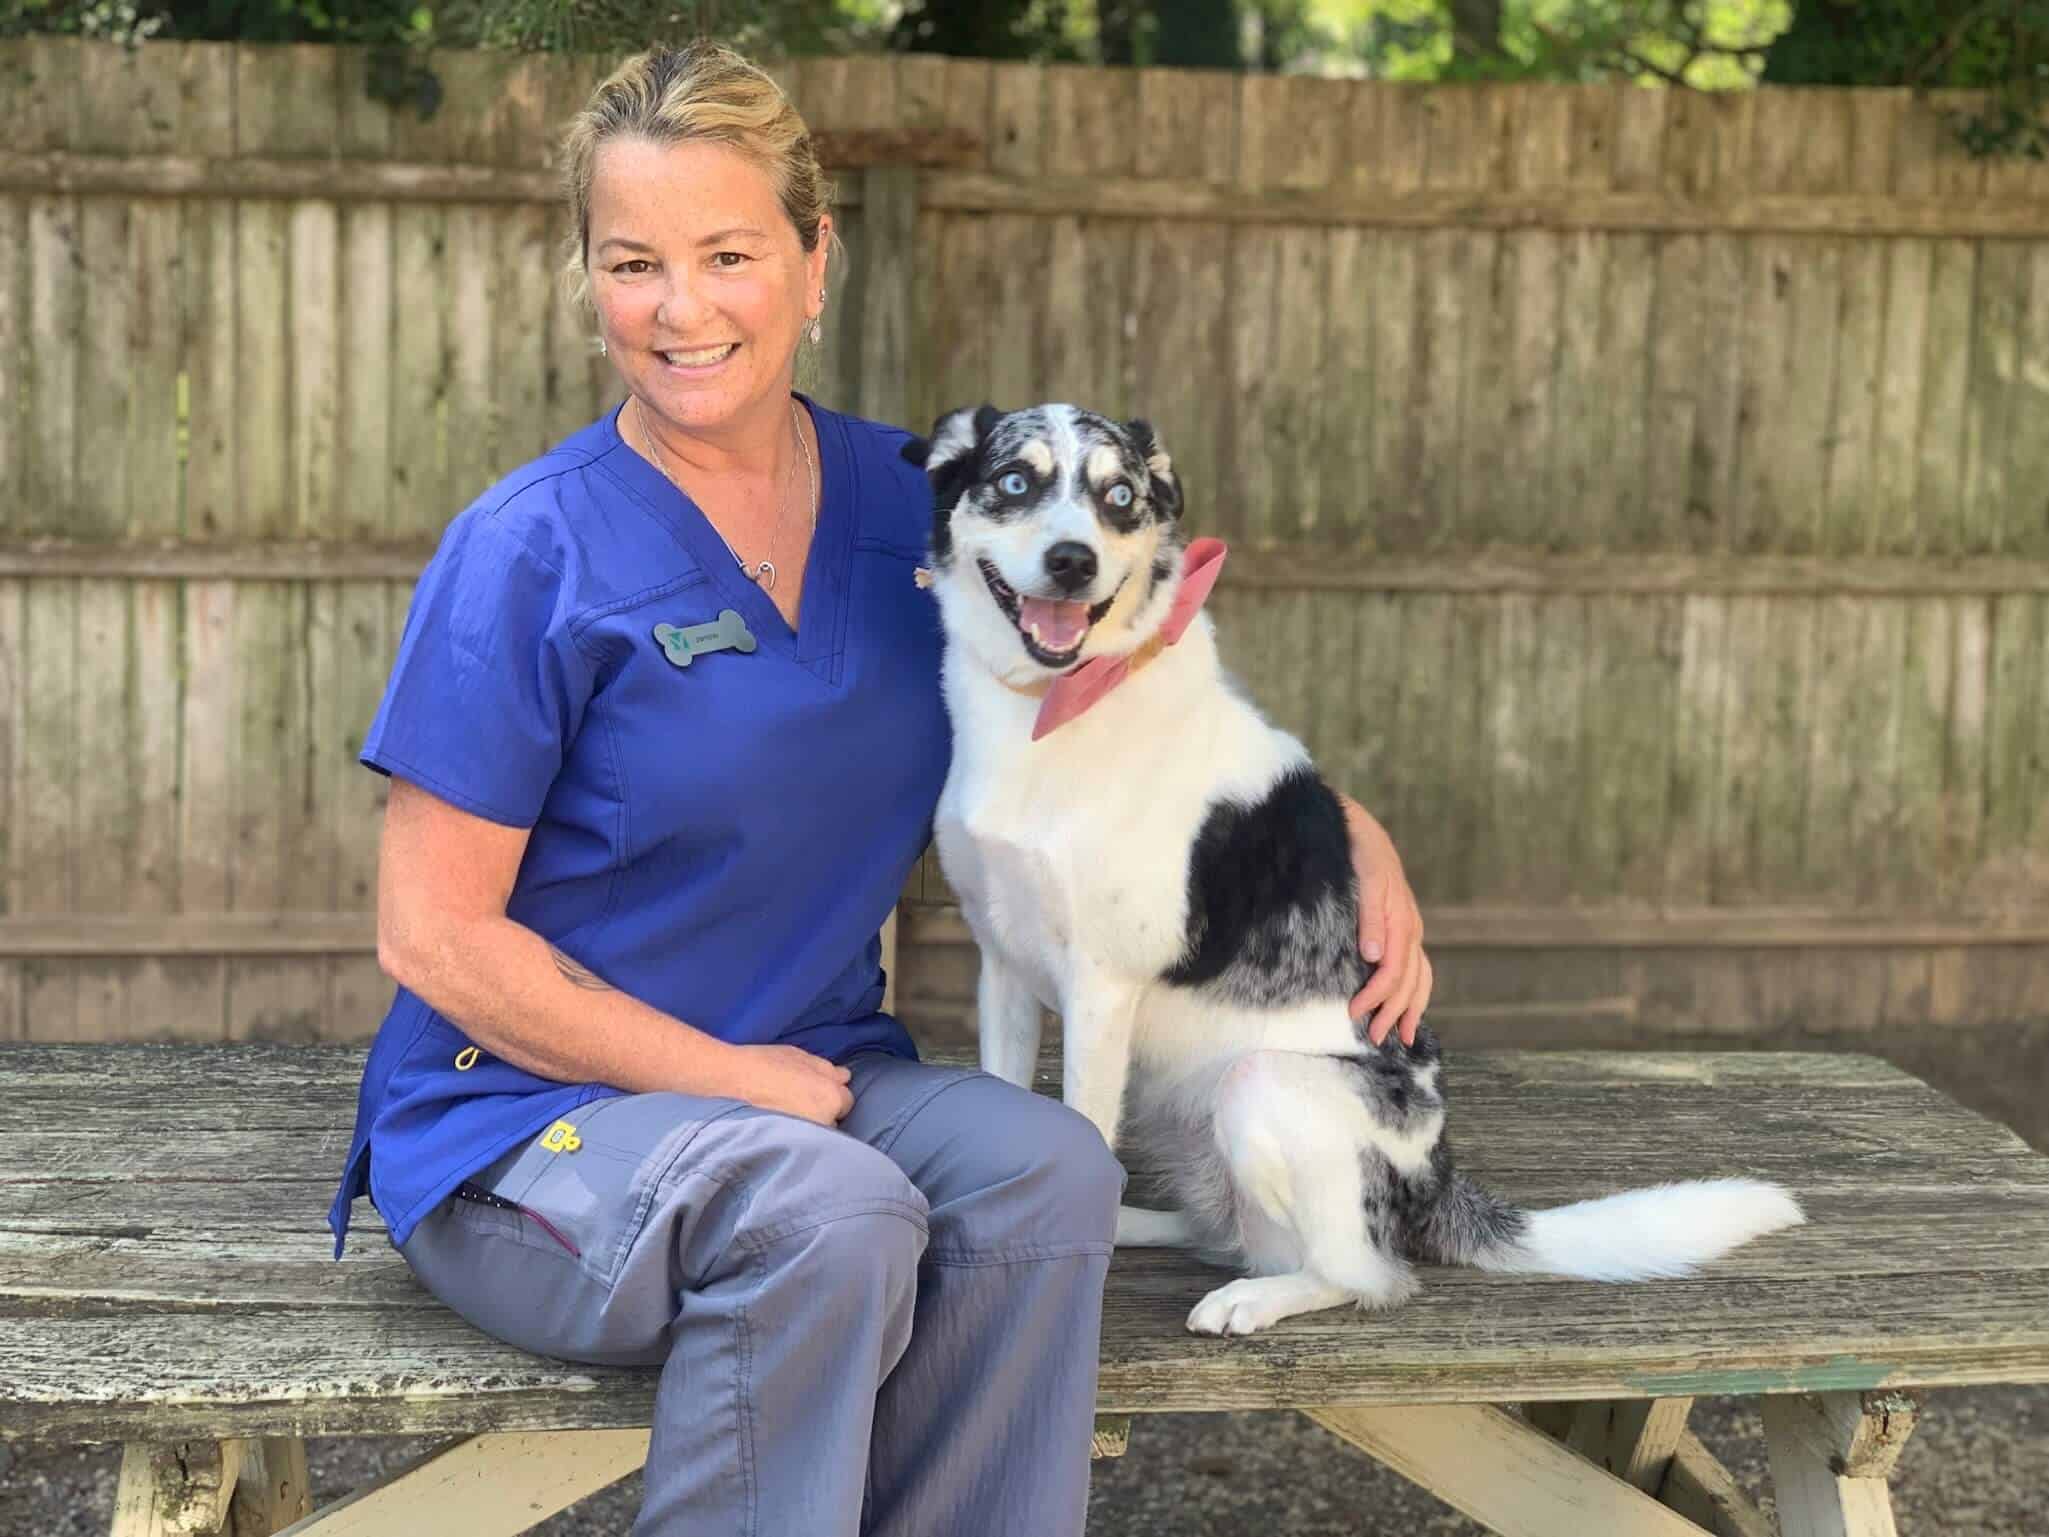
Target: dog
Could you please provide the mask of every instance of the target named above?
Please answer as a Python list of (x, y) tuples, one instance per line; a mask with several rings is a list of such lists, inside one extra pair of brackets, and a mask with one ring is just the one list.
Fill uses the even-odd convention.
[(1786, 1190), (1743, 1178), (1664, 1185), (1543, 1211), (1517, 1208), (1453, 1170), (1440, 1045), (1428, 1025), (1374, 1047), (1347, 1007), (1372, 970), (1359, 953), (1358, 894), (1342, 807), (1298, 740), (1273, 726), (1225, 673), (1199, 594), (1223, 557), (1218, 542), (1183, 539), (1183, 488), (1154, 429), (1057, 404), (1015, 411), (956, 409), (903, 451), (926, 470), (935, 504), (927, 573), (944, 630), (943, 688), (955, 735), (952, 762), (935, 817), (935, 845), (980, 951), (979, 1058), (986, 1071), (1028, 1087), (1039, 1050), (1042, 1005), (1063, 1016), (1063, 1099), (1164, 1178), (1177, 1211), (1120, 1210), (1118, 1244), (1186, 1247), (1245, 1273), (1196, 1302), (1186, 1326), (1199, 1334), (1248, 1334), (1293, 1314), (1342, 1304), (1389, 1308), (1413, 1293), (1415, 1261), (1615, 1281), (1682, 1274), (1746, 1241), (1804, 1219)]

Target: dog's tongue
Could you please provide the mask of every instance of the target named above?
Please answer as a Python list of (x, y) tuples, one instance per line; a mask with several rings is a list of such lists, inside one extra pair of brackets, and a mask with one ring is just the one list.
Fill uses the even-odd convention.
[(1048, 652), (1063, 653), (1077, 646), (1088, 627), (1088, 605), (1082, 602), (1026, 597), (1020, 601), (1020, 627), (1029, 635), (1035, 635), (1038, 644)]

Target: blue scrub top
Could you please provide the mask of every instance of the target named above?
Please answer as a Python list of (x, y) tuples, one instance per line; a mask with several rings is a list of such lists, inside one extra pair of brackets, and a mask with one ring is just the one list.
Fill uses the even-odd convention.
[[(532, 830), (506, 912), (617, 988), (729, 1042), (794, 1044), (836, 1062), (868, 1049), (916, 1056), (903, 1026), (881, 1011), (880, 929), (926, 841), (951, 750), (940, 686), (937, 607), (912, 579), (926, 548), (931, 505), (925, 475), (899, 456), (906, 434), (805, 403), (819, 438), (821, 503), (794, 635), (766, 592), (747, 578), (698, 509), (621, 439), (611, 414), (500, 482), (452, 522), (418, 584), (386, 693), (365, 741), (360, 761), (491, 821)], [(341, 1254), (353, 1201), (367, 1190), (397, 1244), (465, 1178), (614, 1087), (547, 1081), (471, 1047), (461, 1028), (400, 987), (366, 1060), (352, 1145), (329, 1220)], [(654, 632), (714, 622), (726, 608), (739, 614), (757, 647), (703, 652), (677, 666)]]

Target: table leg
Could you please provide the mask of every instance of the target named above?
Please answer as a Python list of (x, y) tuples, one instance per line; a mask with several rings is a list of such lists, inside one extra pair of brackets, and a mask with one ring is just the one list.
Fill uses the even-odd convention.
[(1913, 1398), (1896, 1392), (1841, 1393), (1766, 1397), (1762, 1403), (1766, 1440), (1778, 1500), (1782, 1537), (1896, 1537), (1888, 1479), (1918, 1414)]

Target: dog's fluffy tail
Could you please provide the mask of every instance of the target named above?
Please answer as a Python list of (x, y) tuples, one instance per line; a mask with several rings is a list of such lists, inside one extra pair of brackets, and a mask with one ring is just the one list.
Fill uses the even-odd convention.
[(1755, 1238), (1805, 1221), (1797, 1202), (1783, 1187), (1755, 1180), (1731, 1179), (1666, 1184), (1545, 1210), (1527, 1211), (1508, 1204), (1456, 1173), (1412, 1232), (1422, 1258), (1504, 1272), (1549, 1274), (1604, 1282), (1681, 1276)]

